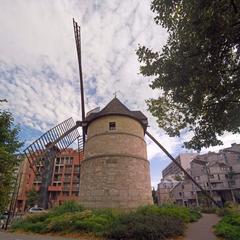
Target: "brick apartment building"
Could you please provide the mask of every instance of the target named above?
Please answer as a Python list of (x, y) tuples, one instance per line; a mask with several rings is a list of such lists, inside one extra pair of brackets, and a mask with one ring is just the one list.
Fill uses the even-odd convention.
[[(63, 202), (67, 200), (75, 200), (79, 198), (80, 174), (80, 164), (83, 157), (82, 151), (79, 155), (79, 151), (70, 148), (63, 151), (55, 158), (51, 184), (48, 188), (49, 194), (49, 206), (59, 205)], [(35, 175), (34, 171), (31, 168), (26, 158), (22, 163), (20, 167), (21, 177), (18, 194), (16, 204), (16, 212), (24, 212), (27, 208), (26, 202), (27, 200), (27, 192), (33, 189), (38, 191), (41, 183), (41, 174)], [(39, 173), (41, 173), (43, 166), (40, 164), (36, 166)]]

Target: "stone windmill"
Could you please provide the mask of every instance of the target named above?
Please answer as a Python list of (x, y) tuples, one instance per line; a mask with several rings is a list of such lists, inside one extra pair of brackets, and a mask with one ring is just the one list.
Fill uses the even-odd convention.
[(80, 187), (80, 201), (83, 206), (94, 208), (122, 208), (126, 209), (130, 208), (134, 208), (145, 205), (152, 204), (151, 188), (149, 164), (147, 157), (147, 150), (144, 138), (148, 123), (146, 116), (139, 111), (131, 111), (115, 97), (100, 112), (92, 113), (86, 117), (85, 122), (87, 137), (87, 141), (85, 149), (85, 159), (82, 161)]
[[(104, 108), (100, 112), (98, 108), (91, 111), (85, 118), (84, 93), (81, 60), (81, 45), (80, 28), (77, 23), (73, 20), (74, 29), (79, 67), (80, 79), (82, 120), (74, 122), (72, 118), (66, 120), (48, 131), (24, 150), (24, 153), (33, 171), (42, 176), (42, 183), (40, 189), (40, 198), (39, 205), (44, 208), (48, 208), (48, 187), (50, 184), (52, 169), (54, 160), (61, 150), (65, 149), (77, 140), (78, 144), (79, 156), (84, 153), (84, 159), (81, 164), (80, 185), (80, 194), (79, 198), (82, 205), (92, 208), (106, 208), (106, 207), (123, 209), (134, 208), (152, 203), (149, 164), (147, 157), (147, 151), (144, 136), (148, 135), (169, 157), (194, 183), (210, 200), (217, 204), (206, 192), (181, 166), (151, 134), (147, 130), (147, 118), (139, 111), (131, 111), (122, 103), (117, 98), (113, 98), (111, 102)], [(44, 169), (43, 173), (37, 173), (36, 164), (43, 163)], [(12, 198), (17, 198), (18, 190), (17, 186)], [(82, 135), (79, 134), (78, 128), (82, 128)]]

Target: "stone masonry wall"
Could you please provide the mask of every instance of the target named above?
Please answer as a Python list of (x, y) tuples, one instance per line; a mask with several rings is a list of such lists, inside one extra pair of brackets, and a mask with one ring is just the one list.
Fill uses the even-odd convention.
[[(144, 140), (144, 133), (141, 125), (137, 120), (122, 116), (108, 116), (96, 120), (89, 125), (88, 132), (88, 138), (85, 153), (85, 160), (82, 161), (80, 187), (80, 201), (82, 205), (91, 208), (120, 208), (124, 209), (135, 208), (143, 205), (152, 204), (151, 188), (149, 162), (147, 159), (146, 144)], [(116, 130), (109, 130), (109, 122), (116, 122)]]

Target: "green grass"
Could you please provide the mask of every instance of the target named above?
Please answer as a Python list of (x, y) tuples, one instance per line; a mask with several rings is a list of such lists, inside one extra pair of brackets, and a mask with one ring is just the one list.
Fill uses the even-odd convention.
[(159, 239), (164, 239), (167, 237), (182, 235), (184, 231), (186, 223), (198, 220), (201, 216), (198, 211), (172, 205), (165, 205), (160, 207), (154, 206), (150, 206), (142, 207), (134, 211), (126, 213), (111, 209), (93, 210), (84, 209), (76, 202), (70, 201), (72, 202), (66, 202), (62, 205), (51, 210), (47, 213), (35, 214), (29, 215), (21, 219), (14, 222), (11, 227), (12, 231), (20, 230), (28, 232), (43, 233), (86, 233), (93, 234), (97, 236), (103, 236), (110, 239), (138, 239), (142, 240)]
[(224, 208), (220, 209), (218, 209), (217, 214), (222, 217), (223, 217), (215, 227), (214, 227), (216, 235), (222, 237), (223, 239), (230, 240), (239, 240), (240, 238), (240, 205), (234, 204), (227, 204)]
[(240, 238), (240, 214), (236, 213), (231, 213), (223, 217), (215, 227), (215, 231), (216, 235), (222, 237), (227, 240), (239, 240)]

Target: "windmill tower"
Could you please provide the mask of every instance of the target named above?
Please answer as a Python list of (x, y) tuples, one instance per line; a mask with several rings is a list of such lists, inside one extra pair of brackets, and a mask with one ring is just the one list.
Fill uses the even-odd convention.
[(144, 135), (148, 124), (146, 116), (139, 111), (131, 111), (115, 97), (107, 106), (97, 113), (92, 113), (86, 117), (85, 122), (87, 136), (87, 140), (85, 150), (85, 156), (81, 166), (80, 189), (80, 201), (83, 206), (91, 208), (113, 208), (130, 209), (145, 205), (152, 204), (151, 187), (150, 179), (149, 162), (147, 159), (147, 153), (146, 144), (144, 139)]

